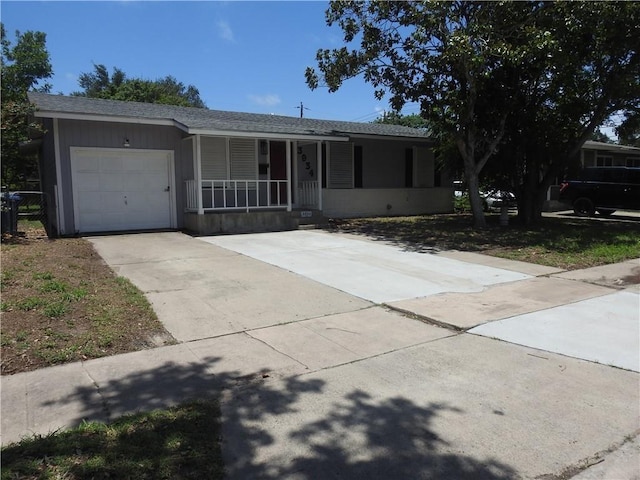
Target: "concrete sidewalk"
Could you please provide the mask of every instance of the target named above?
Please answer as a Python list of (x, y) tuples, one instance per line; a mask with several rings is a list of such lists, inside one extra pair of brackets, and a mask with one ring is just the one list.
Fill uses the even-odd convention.
[[(163, 323), (184, 342), (176, 345), (2, 377), (2, 444), (30, 433), (42, 433), (79, 424), (82, 419), (108, 421), (126, 413), (168, 406), (192, 397), (209, 396), (222, 401), (223, 447), (229, 478), (567, 478), (592, 464), (583, 478), (631, 478), (638, 473), (638, 442), (624, 443), (640, 433), (640, 377), (637, 372), (595, 363), (601, 359), (570, 356), (563, 349), (602, 323), (598, 313), (624, 300), (620, 327), (629, 340), (625, 352), (640, 355), (632, 337), (638, 322), (638, 289), (633, 280), (638, 260), (600, 270), (562, 273), (458, 251), (403, 260), (404, 253), (390, 246), (343, 243), (330, 235), (294, 236), (289, 248), (325, 245), (331, 259), (344, 255), (344, 248), (365, 263), (373, 250), (381, 252), (375, 267), (394, 269), (410, 282), (415, 260), (421, 262), (422, 291), (439, 292), (410, 299), (402, 290), (389, 297), (389, 308), (366, 297), (357, 297), (305, 275), (176, 233), (98, 237), (91, 239), (107, 262), (146, 292)], [(577, 310), (568, 317), (585, 320), (566, 331), (549, 329), (558, 345), (528, 345), (502, 336), (506, 331), (529, 331), (568, 307)], [(439, 287), (432, 273), (446, 265), (454, 265)], [(470, 275), (451, 291), (444, 288), (467, 269)], [(316, 258), (315, 269), (335, 267), (321, 256)], [(478, 284), (479, 272), (491, 272), (493, 281)], [(285, 252), (267, 255), (287, 262)], [(491, 333), (472, 330), (501, 325)], [(521, 323), (531, 314), (543, 315)]]

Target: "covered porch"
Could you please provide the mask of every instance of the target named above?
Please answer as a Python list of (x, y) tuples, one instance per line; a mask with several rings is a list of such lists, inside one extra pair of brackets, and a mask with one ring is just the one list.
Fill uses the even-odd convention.
[(290, 212), (296, 208), (322, 210), (322, 195), (320, 184), (323, 172), (323, 142), (319, 140), (292, 140), (216, 137), (197, 135), (183, 140), (183, 158), (191, 162), (191, 178), (185, 179), (185, 211), (201, 214), (240, 211), (240, 212), (284, 210)]
[[(315, 216), (322, 211), (322, 190), (320, 184), (323, 172), (323, 140), (312, 138), (282, 139), (278, 138), (232, 137), (218, 137), (202, 135), (194, 135), (183, 140), (182, 150), (187, 178), (184, 182), (185, 206), (185, 228), (198, 233), (223, 233), (296, 229), (301, 217)], [(347, 140), (339, 137), (331, 140)]]

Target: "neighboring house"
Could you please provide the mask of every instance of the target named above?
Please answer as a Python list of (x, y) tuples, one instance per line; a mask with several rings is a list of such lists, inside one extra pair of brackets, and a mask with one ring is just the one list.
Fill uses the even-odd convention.
[(35, 116), (43, 121), (46, 132), (40, 149), (42, 186), (48, 200), (47, 210), (50, 235), (67, 235), (92, 232), (158, 229), (184, 229), (200, 234), (291, 229), (303, 222), (322, 217), (342, 218), (359, 216), (398, 215), (449, 212), (453, 210), (453, 190), (450, 180), (436, 170), (431, 141), (422, 131), (395, 125), (318, 120), (260, 114), (229, 112), (174, 106), (30, 93), (28, 98), (38, 107)]
[[(640, 148), (631, 146), (622, 145), (593, 141), (588, 140), (584, 144), (580, 153), (580, 168), (588, 167), (609, 166), (617, 166), (640, 167)], [(563, 178), (559, 178), (556, 185), (552, 185), (547, 192), (547, 200), (543, 209), (547, 211), (563, 210), (567, 208), (567, 205), (559, 201), (560, 182), (562, 182)], [(579, 174), (578, 170), (568, 172), (568, 177), (577, 178)]]
[(593, 141), (586, 141), (581, 151), (581, 163), (583, 167), (612, 166), (640, 167), (640, 148), (631, 146), (619, 145)]

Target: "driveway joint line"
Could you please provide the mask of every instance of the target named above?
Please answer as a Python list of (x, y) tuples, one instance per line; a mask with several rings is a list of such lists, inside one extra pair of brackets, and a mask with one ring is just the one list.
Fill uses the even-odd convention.
[(441, 337), (420, 342), (414, 344), (406, 345), (390, 350), (355, 359), (345, 362), (316, 369), (311, 369), (307, 372), (300, 373), (292, 376), (301, 376), (313, 373), (329, 370), (347, 365), (355, 364), (361, 362), (402, 351), (411, 349), (432, 343), (458, 336), (467, 332), (452, 332), (451, 334)]
[[(456, 325), (441, 321), (425, 315), (414, 312), (410, 310), (391, 305), (390, 304), (382, 303), (380, 305), (408, 317), (419, 321), (423, 323), (435, 326), (459, 333), (467, 332), (468, 328), (460, 327)], [(475, 327), (468, 327), (470, 328), (476, 328)]]

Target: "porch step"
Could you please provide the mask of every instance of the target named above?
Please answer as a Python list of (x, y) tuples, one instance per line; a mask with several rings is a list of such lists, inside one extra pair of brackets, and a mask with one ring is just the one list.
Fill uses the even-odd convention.
[(299, 228), (307, 228), (317, 226), (323, 226), (327, 224), (328, 218), (323, 215), (322, 211), (314, 209), (299, 209), (291, 211), (291, 216), (298, 221)]

